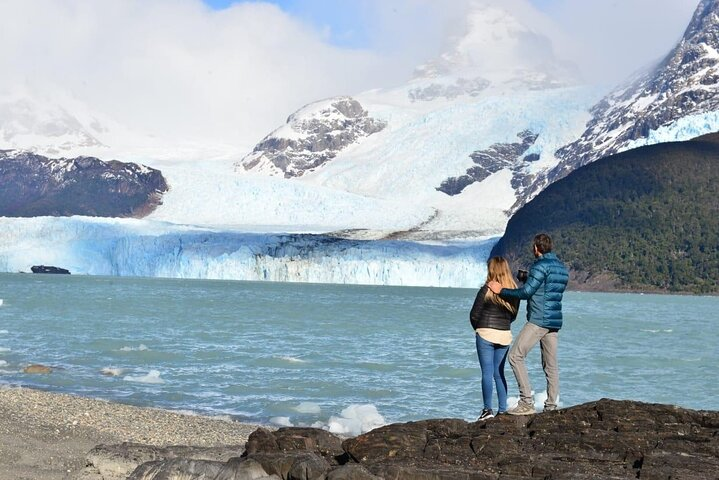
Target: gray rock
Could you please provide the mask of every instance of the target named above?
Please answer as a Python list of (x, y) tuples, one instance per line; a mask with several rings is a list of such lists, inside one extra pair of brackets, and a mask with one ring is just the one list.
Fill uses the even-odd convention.
[[(153, 461), (144, 463), (136, 468), (127, 478), (130, 480), (214, 480), (222, 469), (224, 463), (201, 460), (197, 460), (182, 458), (176, 458), (171, 460)], [(237, 478), (235, 477), (225, 477), (228, 478)]]
[(338, 437), (324, 430), (313, 428), (289, 427), (291, 428), (281, 428), (275, 431), (270, 431), (260, 428), (251, 434), (246, 445), (246, 455), (251, 455), (258, 452), (279, 452), (300, 451), (315, 452), (329, 459), (343, 455), (342, 440)]
[(132, 480), (196, 479), (229, 480), (272, 478), (286, 480), (375, 480), (379, 478), (399, 480), (526, 480), (541, 478), (551, 480), (588, 479), (671, 478), (693, 479), (717, 478), (715, 472), (719, 471), (719, 412), (693, 411), (672, 406), (604, 399), (561, 410), (520, 417), (505, 415), (482, 422), (468, 422), (455, 419), (439, 419), (388, 425), (342, 442), (343, 455), (337, 455), (336, 444), (338, 438), (322, 430), (290, 427), (278, 433), (260, 429), (252, 435), (252, 453), (223, 462), (210, 459), (179, 458), (150, 461), (139, 466), (131, 476)]
[(182, 446), (158, 447), (133, 443), (124, 443), (117, 445), (98, 445), (86, 455), (87, 471), (93, 471), (107, 479), (125, 478), (140, 465), (149, 462), (180, 458), (215, 461), (222, 463), (241, 454), (243, 450), (243, 446), (211, 447), (206, 448)]
[(358, 101), (350, 97), (333, 98), (327, 105), (318, 104), (307, 106), (291, 115), (287, 120), (287, 126), (292, 132), (289, 138), (283, 137), (281, 133), (273, 132), (256, 145), (253, 151), (235, 165), (239, 168), (250, 170), (263, 169), (281, 174), (286, 178), (299, 177), (320, 167), (335, 158), (337, 154), (350, 145), (357, 142), (363, 138), (383, 130), (386, 126), (385, 122), (371, 117)]
[(382, 478), (372, 474), (362, 466), (357, 464), (347, 464), (331, 470), (327, 475), (327, 480), (382, 480)]
[(313, 453), (308, 453), (296, 457), (288, 473), (287, 480), (324, 480), (330, 468), (330, 464), (322, 457)]
[(141, 465), (129, 476), (127, 480), (283, 480), (280, 476), (267, 474), (259, 462), (249, 459), (236, 457), (225, 463), (204, 460), (176, 459), (148, 462)]
[(464, 175), (449, 178), (443, 181), (437, 190), (451, 196), (458, 195), (467, 187), (476, 182), (481, 182), (491, 175), (506, 168), (511, 169), (513, 177), (511, 184), (516, 191), (520, 191), (531, 182), (527, 179), (532, 177), (526, 171), (527, 164), (538, 160), (539, 156), (535, 154), (530, 154), (523, 157), (526, 151), (536, 142), (538, 135), (529, 130), (518, 132), (517, 137), (522, 141), (513, 143), (498, 143), (491, 145), (488, 149), (473, 152), (470, 156), (475, 165), (469, 168)]

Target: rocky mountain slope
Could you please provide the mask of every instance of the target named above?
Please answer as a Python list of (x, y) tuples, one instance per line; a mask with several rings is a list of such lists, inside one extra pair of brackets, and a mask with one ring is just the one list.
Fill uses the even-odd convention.
[(169, 189), (160, 171), (141, 165), (116, 161), (105, 162), (93, 157), (85, 157), (52, 159), (27, 152), (15, 153), (8, 151), (0, 151), (0, 204), (0, 216), (17, 217), (82, 215), (112, 217), (143, 217), (153, 211), (161, 202), (162, 194)]
[(492, 254), (506, 256), (514, 266), (531, 264), (530, 247), (534, 234), (545, 231), (553, 237), (557, 253), (572, 269), (570, 289), (671, 291), (676, 292), (719, 293), (719, 140), (719, 134), (711, 134), (691, 141), (667, 143), (642, 147), (605, 158), (579, 169), (551, 185), (513, 215), (503, 236), (493, 249)]
[[(307, 184), (425, 207), (434, 213), (413, 230), (448, 231), (472, 230), (486, 234), (502, 231), (509, 213), (523, 205), (545, 187), (578, 167), (608, 155), (646, 144), (687, 139), (719, 129), (719, 0), (701, 1), (683, 38), (664, 61), (602, 98), (598, 90), (579, 86), (575, 69), (555, 57), (549, 40), (531, 27), (494, 8), (479, 8), (467, 18), (466, 27), (442, 55), (417, 69), (416, 77), (404, 86), (321, 102), (294, 113), (286, 124), (261, 141), (249, 156), (237, 163), (239, 172), (300, 177)], [(351, 102), (359, 117), (345, 125), (330, 113), (317, 115), (334, 102)]]
[[(508, 209), (537, 173), (556, 164), (552, 152), (579, 136), (589, 106), (599, 98), (594, 88), (578, 86), (576, 69), (556, 58), (548, 38), (502, 9), (477, 6), (444, 53), (417, 69), (414, 79), (401, 86), (318, 102), (293, 113), (285, 124), (259, 142), (251, 153), (235, 164), (238, 174), (298, 178), (303, 184), (396, 202), (408, 217), (419, 205), (431, 213), (412, 230), (460, 232), (473, 231), (477, 235), (499, 234), (503, 229)], [(377, 211), (378, 218), (387, 213)]]
[(313, 103), (291, 115), (286, 123), (241, 153), (234, 146), (229, 154), (217, 145), (165, 144), (162, 139), (139, 138), (135, 133), (92, 111), (92, 107), (51, 92), (38, 101), (31, 92), (0, 98), (0, 147), (66, 156), (89, 155), (103, 158), (112, 151), (114, 157), (160, 168), (172, 189), (149, 218), (172, 223), (281, 231), (362, 231), (363, 238), (412, 238), (435, 239), (501, 236), (510, 214), (564, 174), (601, 156), (649, 143), (683, 140), (719, 130), (716, 89), (717, 24), (719, 0), (701, 2), (684, 37), (664, 62), (605, 98), (606, 88), (582, 85), (574, 68), (555, 55), (550, 39), (534, 25), (524, 23), (506, 11), (477, 4), (444, 52), (417, 69), (415, 77), (397, 88), (379, 89)]
[(541, 175), (528, 191), (518, 199), (517, 207), (533, 196), (546, 184), (556, 181), (575, 169), (601, 158), (645, 144), (668, 140), (656, 135), (657, 130), (669, 130), (678, 120), (694, 118), (698, 122), (706, 121), (702, 115), (719, 111), (719, 0), (701, 0), (680, 42), (659, 64), (632, 79), (609, 94), (590, 109), (592, 116), (580, 138), (558, 150), (556, 155), (560, 162), (554, 167)]
[(386, 123), (369, 117), (358, 101), (350, 97), (341, 97), (309, 106), (291, 115), (287, 120), (287, 124), (269, 135), (254, 148), (253, 152), (246, 156), (239, 164), (246, 170), (256, 170), (264, 172), (283, 174), (286, 178), (302, 176), (305, 172), (310, 172), (331, 160), (343, 149), (363, 138), (385, 129)]

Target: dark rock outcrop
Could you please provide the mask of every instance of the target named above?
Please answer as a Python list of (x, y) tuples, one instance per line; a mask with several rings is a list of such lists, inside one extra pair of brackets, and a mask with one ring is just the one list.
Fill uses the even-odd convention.
[(324, 431), (310, 428), (284, 428), (275, 432), (259, 429), (251, 435), (244, 455), (223, 463), (186, 458), (152, 462), (139, 466), (129, 478), (136, 480), (175, 478), (212, 479), (237, 479), (280, 478), (284, 480), (410, 480), (589, 479), (612, 479), (633, 478), (702, 480), (719, 478), (719, 411), (693, 411), (673, 406), (604, 399), (567, 409), (523, 417), (501, 416), (482, 422), (471, 423), (454, 419), (429, 420), (384, 426), (340, 443), (340, 439)]
[(82, 215), (108, 217), (142, 217), (152, 212), (161, 202), (162, 194), (169, 189), (160, 171), (141, 165), (116, 161), (105, 162), (93, 157), (85, 157), (53, 159), (27, 152), (15, 153), (0, 150), (0, 216), (18, 217)]
[(520, 142), (510, 143), (498, 143), (491, 145), (488, 149), (473, 152), (470, 156), (475, 165), (469, 168), (464, 175), (449, 178), (443, 181), (437, 190), (451, 196), (458, 195), (467, 187), (476, 182), (481, 182), (491, 175), (503, 169), (508, 168), (512, 170), (512, 177), (511, 186), (517, 191), (521, 191), (528, 186), (533, 177), (525, 172), (526, 164), (539, 160), (539, 155), (535, 153), (523, 156), (528, 149), (536, 142), (539, 135), (528, 130), (517, 133)]
[(70, 274), (69, 270), (60, 267), (40, 265), (36, 265), (31, 267), (32, 273), (47, 274)]

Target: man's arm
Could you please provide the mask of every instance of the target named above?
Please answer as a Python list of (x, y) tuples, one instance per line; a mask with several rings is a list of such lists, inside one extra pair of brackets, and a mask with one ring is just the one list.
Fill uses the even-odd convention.
[(501, 285), (497, 282), (491, 282), (487, 285), (494, 293), (506, 298), (516, 298), (522, 300), (526, 300), (536, 293), (538, 289), (544, 281), (546, 277), (546, 273), (541, 269), (537, 267), (533, 267), (529, 272), (527, 281), (525, 283), (522, 287), (515, 289), (501, 288)]

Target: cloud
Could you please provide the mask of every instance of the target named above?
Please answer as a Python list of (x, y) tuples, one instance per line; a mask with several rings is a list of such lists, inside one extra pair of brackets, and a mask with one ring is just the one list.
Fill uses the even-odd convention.
[(0, 16), (3, 20), (4, 40), (0, 48), (1, 90), (22, 84), (35, 88), (50, 84), (59, 86), (87, 104), (136, 130), (172, 138), (212, 139), (229, 143), (255, 142), (282, 121), (291, 111), (310, 101), (334, 95), (352, 93), (368, 88), (374, 78), (383, 77), (384, 60), (372, 51), (340, 48), (325, 43), (320, 33), (274, 6), (261, 3), (239, 4), (221, 11), (213, 11), (198, 0), (35, 0), (31, 1), (0, 1)]
[[(462, 30), (467, 13), (475, 0), (342, 0), (361, 32), (346, 31), (332, 32), (330, 26), (308, 20), (332, 0), (303, 0), (290, 14), (271, 4), (256, 2), (242, 3), (217, 11), (196, 0), (5, 0), (0, 3), (0, 16), (3, 20), (3, 41), (0, 45), (0, 92), (22, 85), (35, 88), (51, 85), (67, 92), (97, 112), (141, 132), (172, 139), (232, 144), (246, 149), (284, 121), (288, 114), (305, 104), (318, 99), (401, 83), (410, 77), (414, 67), (436, 57)], [(551, 39), (557, 56), (577, 63), (590, 81), (616, 81), (667, 52), (682, 33), (695, 6), (696, 0), (533, 0), (489, 0), (485, 2), (500, 6)], [(363, 37), (362, 48), (344, 46), (334, 41), (343, 35)]]
[(648, 66), (664, 57), (681, 37), (699, 0), (544, 0), (542, 10), (562, 32), (563, 39), (554, 42), (558, 54), (575, 62), (583, 72), (588, 82), (619, 83), (633, 72)]

